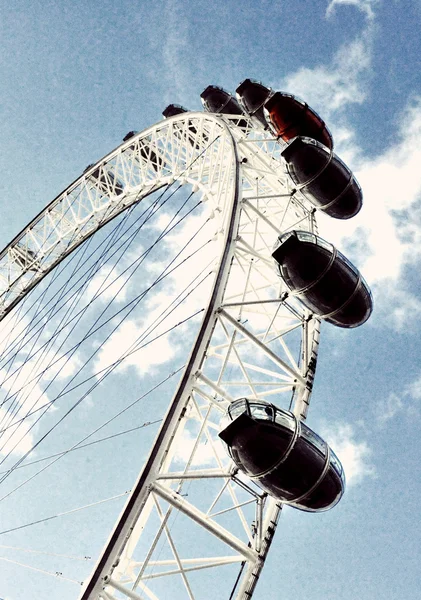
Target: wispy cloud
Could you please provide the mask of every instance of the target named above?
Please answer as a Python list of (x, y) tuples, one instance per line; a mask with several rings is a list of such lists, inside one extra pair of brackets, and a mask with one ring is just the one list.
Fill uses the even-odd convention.
[(421, 396), (421, 373), (416, 379), (401, 388), (402, 390), (399, 395), (392, 391), (388, 396), (377, 403), (376, 408), (377, 421), (379, 425), (383, 425), (400, 415), (405, 415), (410, 416), (419, 411)]
[(135, 367), (139, 377), (143, 378), (153, 369), (165, 363), (175, 357), (177, 349), (176, 343), (171, 341), (168, 336), (157, 339), (150, 345), (131, 353), (134, 349), (140, 345), (139, 341), (144, 334), (145, 327), (142, 323), (131, 320), (126, 320), (119, 328), (102, 346), (94, 366), (94, 371), (102, 374), (104, 370), (110, 367), (118, 361), (121, 361), (114, 371), (118, 374), (126, 371), (130, 367)]
[(321, 64), (312, 69), (304, 67), (286, 77), (282, 84), (284, 88), (303, 98), (323, 114), (324, 118), (334, 116), (334, 113), (343, 112), (349, 104), (362, 104), (366, 98), (369, 90), (370, 72), (370, 67), (372, 63), (372, 53), (374, 38), (374, 29), (369, 25), (357, 38), (339, 48), (330, 64)]
[(90, 281), (87, 287), (86, 294), (86, 299), (88, 302), (97, 297), (102, 302), (108, 302), (111, 300), (119, 302), (123, 302), (126, 298), (127, 289), (125, 288), (124, 284), (128, 277), (122, 277), (118, 270), (110, 265), (104, 265)]
[(397, 127), (394, 145), (373, 158), (364, 156), (360, 148), (355, 148), (353, 168), (364, 192), (364, 203), (360, 214), (339, 226), (331, 220), (322, 216), (320, 220), (322, 234), (346, 252), (351, 252), (350, 258), (356, 262), (375, 292), (376, 305), (384, 323), (400, 331), (408, 325), (410, 316), (421, 313), (421, 301), (410, 291), (406, 268), (417, 264), (421, 255), (421, 174), (419, 167), (421, 160), (421, 151), (418, 140), (421, 133), (421, 103), (419, 98), (409, 101)]
[(326, 11), (326, 15), (328, 18), (333, 15), (337, 7), (344, 6), (346, 5), (355, 7), (366, 15), (369, 20), (373, 20), (375, 18), (375, 14), (374, 7), (378, 4), (378, 0), (331, 0), (328, 6)]
[(371, 459), (372, 452), (368, 444), (365, 440), (358, 439), (358, 433), (355, 427), (345, 423), (333, 423), (322, 426), (321, 433), (337, 455), (341, 462), (345, 472), (347, 485), (350, 486), (358, 484), (366, 477), (372, 477), (376, 474)]
[(392, 419), (400, 412), (404, 409), (405, 404), (402, 398), (393, 392), (379, 403), (376, 408), (377, 420), (381, 425)]
[(174, 101), (174, 97), (179, 98), (184, 96), (186, 87), (191, 82), (191, 72), (185, 59), (189, 42), (189, 21), (185, 14), (182, 4), (173, 0), (168, 0), (163, 5), (162, 16), (165, 32), (162, 37), (161, 44), (162, 59), (165, 67), (163, 73), (171, 84), (170, 90), (166, 93), (166, 101), (170, 102)]

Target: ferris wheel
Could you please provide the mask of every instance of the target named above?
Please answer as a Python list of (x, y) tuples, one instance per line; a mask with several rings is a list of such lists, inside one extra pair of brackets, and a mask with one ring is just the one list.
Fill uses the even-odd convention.
[[(151, 423), (166, 403), (166, 411), (137, 480), (91, 574), (84, 579), (80, 600), (251, 598), (269, 551), (283, 504), (310, 511), (326, 510), (338, 502), (345, 488), (343, 469), (333, 450), (305, 424), (315, 375), (321, 319), (343, 327), (355, 327), (367, 321), (372, 309), (371, 293), (357, 269), (336, 249), (317, 235), (316, 209), (338, 218), (350, 218), (359, 211), (363, 195), (353, 175), (332, 150), (333, 140), (321, 118), (305, 103), (247, 79), (237, 89), (238, 100), (220, 88), (209, 86), (202, 95), (205, 112), (190, 112), (174, 104), (164, 110), (165, 120), (139, 133), (130, 132), (119, 147), (90, 167), (16, 236), (0, 255), (0, 311), (5, 323), (0, 370), (4, 395), (1, 400), (0, 452), (7, 467), (0, 481), (10, 481), (24, 461), (95, 393), (104, 394), (105, 378), (128, 378), (125, 365), (144, 370), (143, 379), (166, 369), (169, 375), (150, 387), (153, 391), (173, 376), (180, 378), (169, 395), (167, 389), (150, 405)], [(5, 499), (46, 468), (81, 445), (93, 433), (87, 433), (33, 475), (12, 485), (4, 495)], [(72, 401), (52, 419), (54, 408), (65, 396)], [(184, 352), (184, 365), (174, 362)], [(130, 246), (135, 236), (140, 245)]]

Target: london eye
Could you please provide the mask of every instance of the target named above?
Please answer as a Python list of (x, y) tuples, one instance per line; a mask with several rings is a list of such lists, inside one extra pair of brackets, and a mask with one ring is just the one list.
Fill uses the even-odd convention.
[[(251, 598), (259, 581), (284, 505), (315, 512), (333, 507), (345, 491), (345, 476), (335, 452), (306, 423), (316, 369), (321, 321), (349, 329), (363, 324), (370, 317), (372, 302), (369, 288), (356, 267), (318, 233), (316, 218), (318, 209), (337, 219), (349, 219), (361, 209), (363, 195), (354, 175), (333, 151), (333, 139), (323, 120), (304, 102), (248, 79), (238, 86), (237, 97), (213, 85), (202, 92), (203, 112), (192, 112), (174, 103), (164, 110), (165, 119), (141, 132), (130, 131), (117, 148), (89, 167), (23, 229), (0, 254), (0, 312), (4, 327), (2, 332), (0, 433), (3, 499), (10, 502), (75, 455), (76, 450), (98, 441), (98, 432), (143, 399), (145, 420), (129, 416), (139, 434), (154, 427), (144, 460), (123, 457), (119, 473), (141, 471), (124, 500), (121, 512), (89, 574), (68, 576), (55, 567), (44, 574), (76, 581), (80, 600)], [(96, 467), (101, 492), (107, 488), (117, 467)], [(58, 475), (53, 481), (52, 498), (66, 487)], [(89, 522), (81, 528), (85, 547), (90, 536)], [(49, 456), (36, 460), (48, 441)], [(9, 527), (11, 533), (20, 529), (19, 519)], [(74, 470), (69, 486), (77, 487)], [(28, 513), (27, 524), (37, 520)]]

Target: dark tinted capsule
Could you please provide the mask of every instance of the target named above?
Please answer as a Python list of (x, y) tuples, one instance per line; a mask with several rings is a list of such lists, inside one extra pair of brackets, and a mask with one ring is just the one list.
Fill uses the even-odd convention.
[(320, 142), (331, 149), (333, 146), (333, 140), (331, 135), (325, 124), (318, 114), (306, 104), (292, 95), (281, 92), (276, 92), (269, 98), (265, 104), (265, 108), (268, 114), (268, 117), (275, 131), (285, 142), (297, 136), (304, 136), (312, 138)]
[(33, 250), (24, 246), (18, 243), (10, 249), (10, 255), (18, 265), (21, 268), (25, 270), (37, 271), (41, 271), (41, 265), (39, 260), (37, 259), (36, 254)]
[[(99, 189), (106, 195), (120, 195), (124, 192), (123, 184), (119, 181), (111, 170), (105, 167), (97, 167), (89, 176), (89, 178), (93, 179), (96, 183)], [(90, 164), (84, 171), (84, 173), (88, 171), (94, 165)]]
[(133, 137), (139, 132), (133, 130), (131, 131), (129, 131), (123, 138), (124, 143)]
[(301, 231), (292, 231), (280, 236), (274, 251), (272, 255), (277, 265), (280, 275), (288, 287), (302, 302), (307, 308), (327, 321), (338, 326), (348, 328), (359, 326), (369, 318), (373, 308), (371, 293), (366, 283), (357, 269), (333, 246), (312, 233)]
[[(169, 118), (177, 115), (186, 113), (188, 110), (180, 105), (176, 104), (170, 104), (162, 113), (165, 118)], [(189, 134), (187, 138), (190, 144), (194, 146), (196, 149), (200, 149), (200, 145), (196, 138), (197, 132), (197, 128), (189, 120), (188, 130)], [(176, 136), (181, 140), (183, 136), (183, 129), (176, 126), (174, 126), (174, 132)], [(205, 133), (202, 133), (202, 139), (206, 141), (209, 139)]]
[[(158, 156), (154, 150), (142, 140), (138, 142), (139, 153), (142, 159), (149, 161), (154, 171), (157, 172), (164, 166), (164, 162), (162, 158)], [(127, 141), (133, 137), (139, 132), (136, 131), (130, 131), (124, 136), (123, 141)], [(132, 145), (128, 148), (134, 152), (136, 151), (136, 144)]]
[[(237, 100), (229, 93), (217, 86), (210, 85), (202, 92), (201, 97), (202, 103), (206, 111), (213, 113), (220, 113), (232, 115), (243, 115), (243, 112)], [(246, 128), (248, 124), (246, 120), (239, 120), (238, 125), (243, 128)]]
[(267, 99), (272, 94), (272, 90), (259, 82), (249, 79), (245, 79), (236, 90), (236, 94), (240, 104), (248, 115), (256, 118), (265, 129), (269, 126), (265, 115), (263, 106)]
[(286, 161), (288, 173), (294, 183), (300, 187), (300, 192), (318, 208), (330, 216), (335, 218), (346, 219), (353, 217), (358, 213), (362, 205), (362, 191), (352, 172), (341, 160), (338, 156), (323, 145), (312, 139), (304, 137), (296, 137), (281, 154)]
[(324, 440), (303, 423), (299, 423), (292, 413), (278, 408), (271, 404), (256, 400), (243, 398), (232, 402), (228, 414), (232, 421), (219, 435), (227, 445), (231, 456), (235, 464), (261, 487), (274, 497), (299, 509), (307, 511), (321, 511), (333, 507), (342, 497), (345, 487), (344, 473), (340, 462)]
[(187, 109), (182, 106), (178, 104), (171, 104), (166, 107), (162, 113), (165, 118), (169, 118), (173, 116), (187, 112), (188, 112)]

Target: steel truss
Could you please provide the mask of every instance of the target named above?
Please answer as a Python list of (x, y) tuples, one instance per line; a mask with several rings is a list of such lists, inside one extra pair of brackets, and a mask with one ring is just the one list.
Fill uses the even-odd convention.
[(92, 575), (80, 596), (80, 600), (159, 599), (251, 598), (268, 552), (282, 507), (233, 467), (218, 435), (229, 402), (240, 396), (263, 398), (293, 410), (299, 419), (306, 418), (315, 370), (320, 323), (286, 289), (276, 275), (270, 254), (277, 235), (290, 229), (316, 230), (314, 210), (287, 181), (280, 156), (282, 146), (266, 132), (255, 129), (251, 122), (246, 129), (238, 127), (238, 118), (200, 113), (185, 113), (160, 123), (131, 138), (85, 172), (29, 224), (0, 255), (0, 309), (2, 317), (68, 254), (107, 222), (154, 191), (173, 182), (189, 183), (212, 206), (220, 253), (215, 259), (215, 279), (206, 311), (186, 367), (153, 448)]

